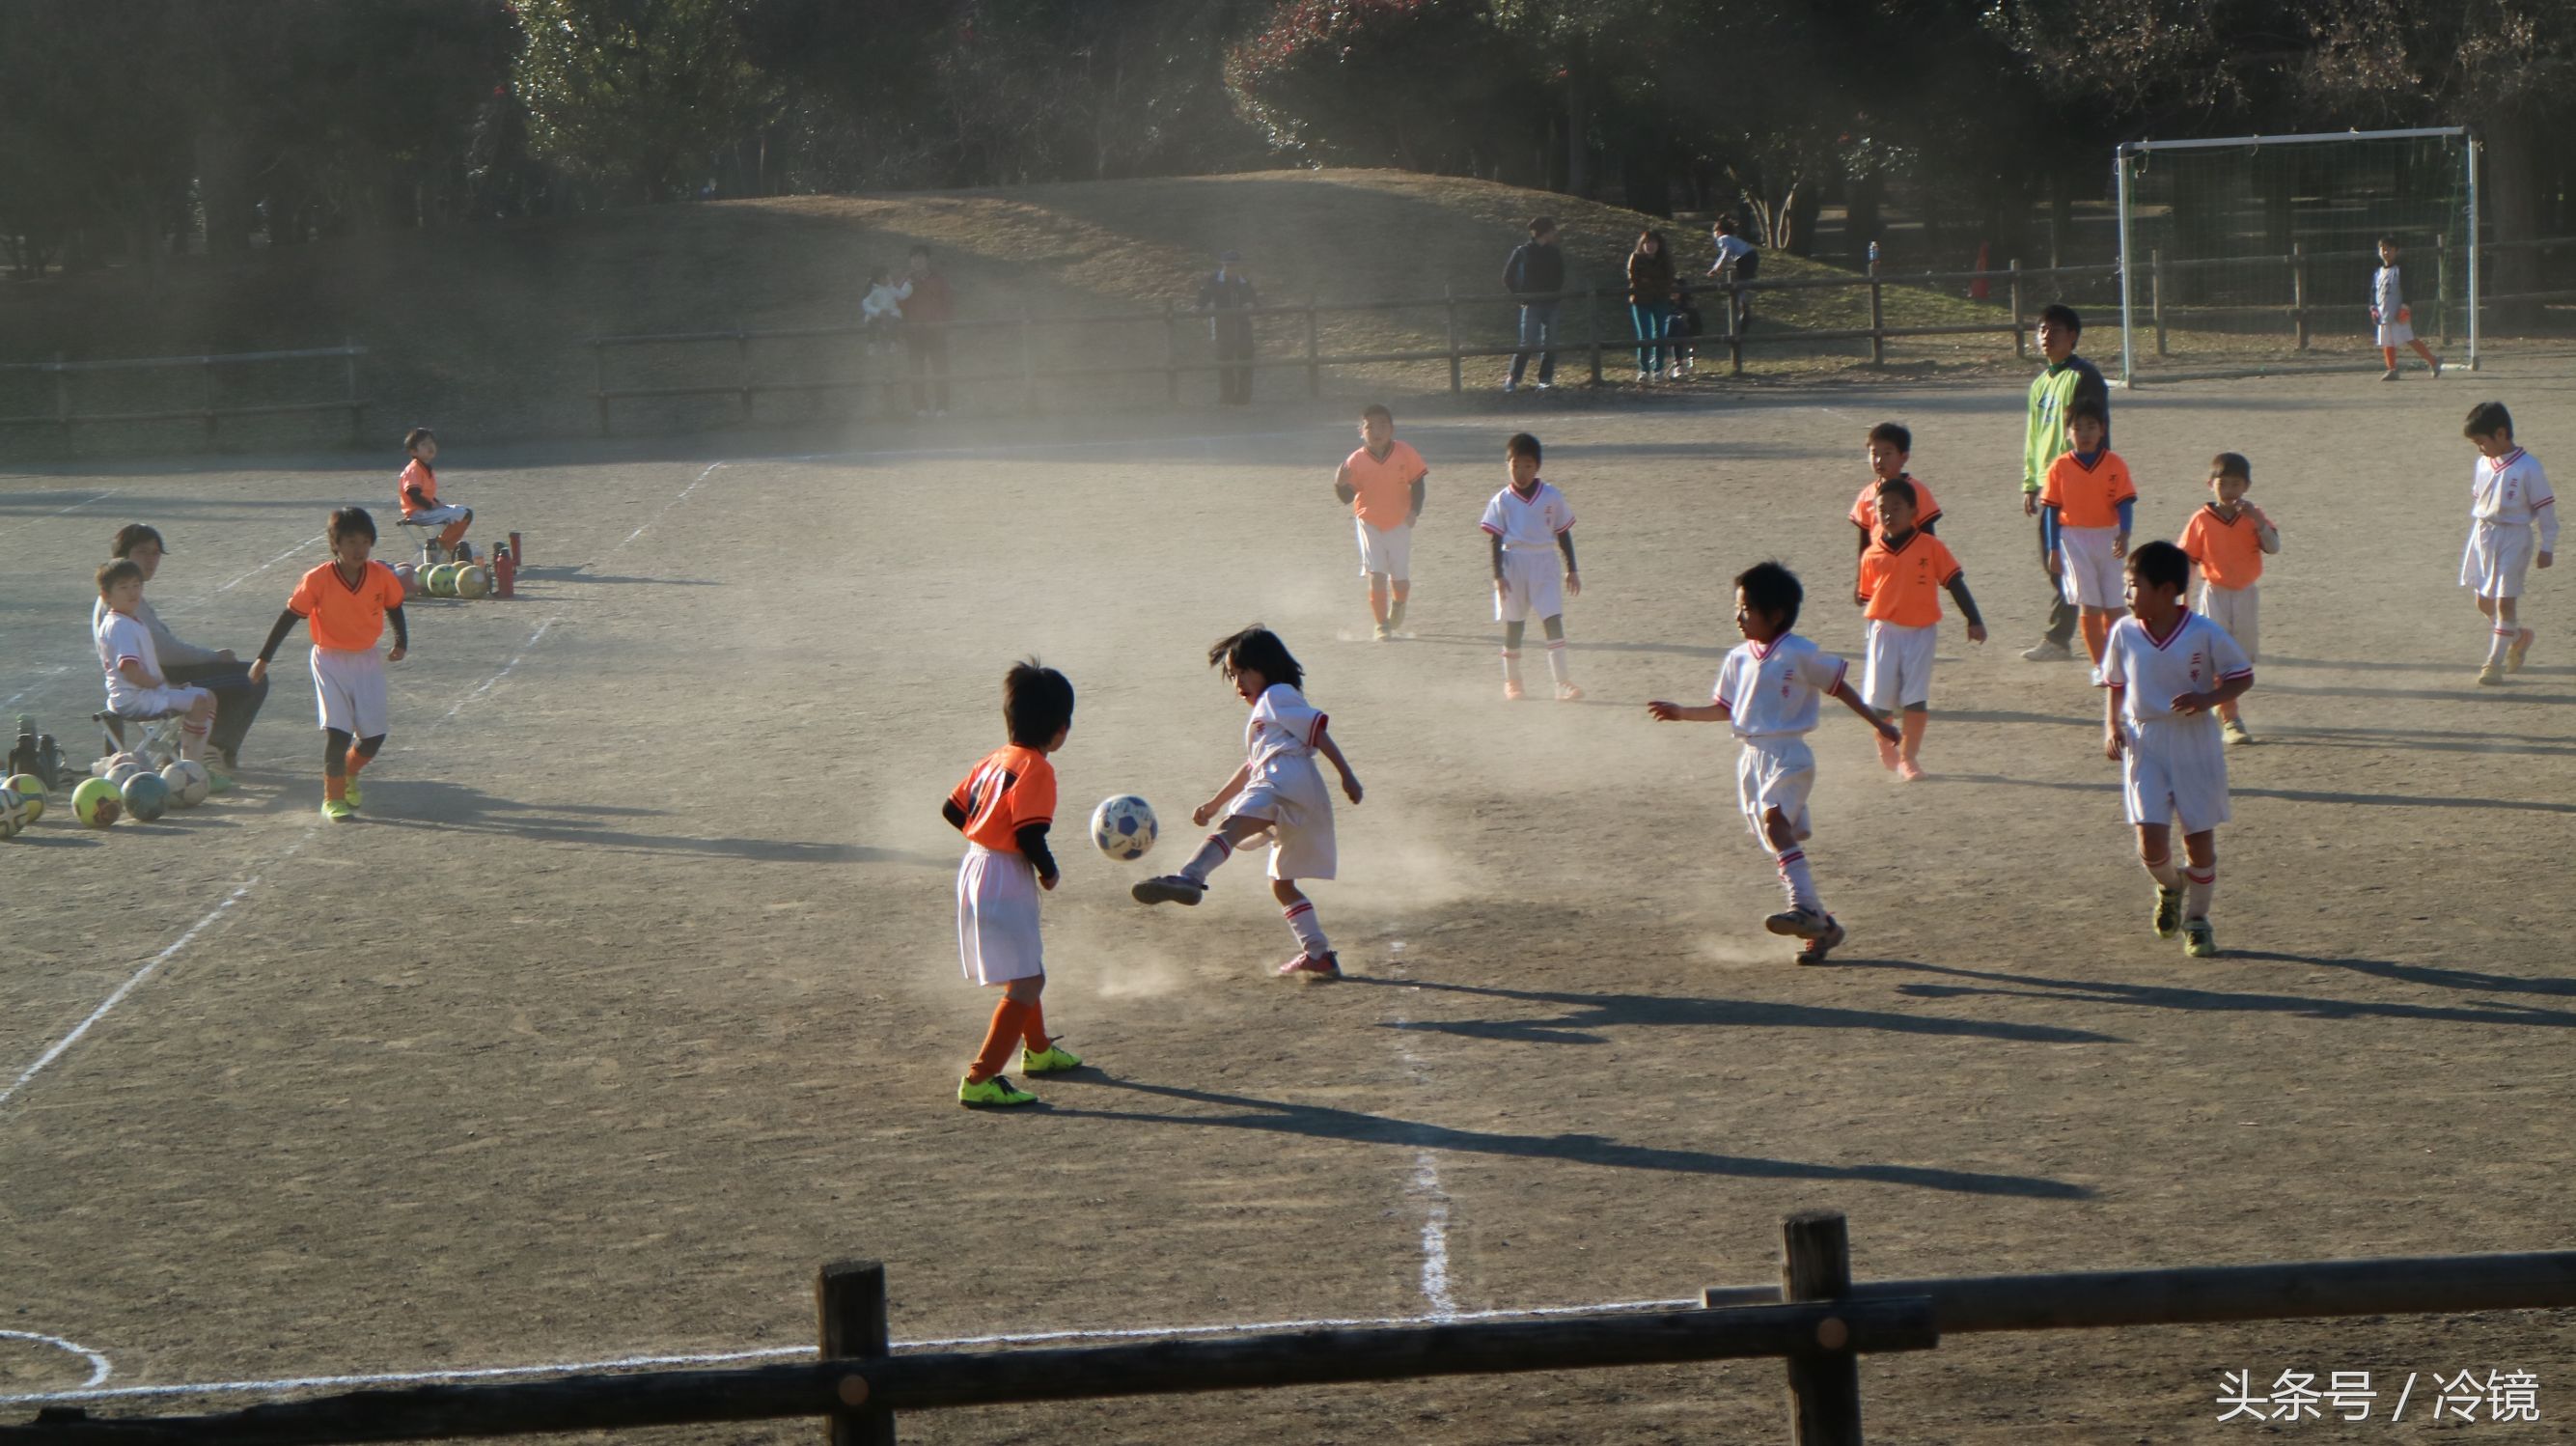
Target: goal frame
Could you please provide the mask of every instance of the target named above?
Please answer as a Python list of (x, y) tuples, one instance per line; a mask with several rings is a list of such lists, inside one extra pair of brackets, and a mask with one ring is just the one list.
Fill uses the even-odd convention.
[(2124, 142), (2115, 147), (2114, 172), (2118, 238), (2118, 268), (2121, 320), (2121, 386), (2134, 388), (2140, 380), (2135, 363), (2135, 332), (2131, 230), (2130, 157), (2160, 151), (2270, 147), (2366, 140), (2449, 138), (2464, 142), (2465, 192), (2467, 365), (2473, 372), (2479, 367), (2480, 299), (2479, 160), (2483, 146), (2468, 127), (2424, 127), (2401, 129), (2260, 135), (2159, 141), (2147, 140)]

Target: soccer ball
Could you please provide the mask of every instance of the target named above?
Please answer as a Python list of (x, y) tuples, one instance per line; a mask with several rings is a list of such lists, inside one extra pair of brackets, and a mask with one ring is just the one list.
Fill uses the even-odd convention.
[(174, 761), (161, 770), (160, 776), (168, 791), (168, 800), (171, 806), (189, 808), (203, 802), (211, 793), (211, 777), (203, 765), (194, 761), (182, 759)]
[(402, 584), (406, 597), (421, 595), (425, 588), (415, 564), (407, 562), (399, 562), (391, 565), (391, 570)]
[(489, 595), (493, 586), (493, 578), (489, 570), (479, 564), (462, 567), (453, 577), (452, 585), (457, 596), (468, 599), (479, 599)]
[(426, 590), (433, 597), (453, 597), (457, 595), (455, 581), (456, 573), (460, 570), (456, 564), (443, 563), (429, 569), (425, 577)]
[(1144, 856), (1154, 844), (1158, 833), (1157, 820), (1148, 802), (1139, 796), (1121, 795), (1104, 800), (1094, 811), (1090, 824), (1093, 841), (1103, 853), (1114, 859), (1131, 862)]
[(126, 812), (138, 821), (149, 822), (161, 818), (170, 804), (171, 791), (159, 774), (147, 771), (138, 771), (124, 781), (120, 791)]
[(4, 785), (0, 785), (0, 840), (12, 837), (22, 829), (29, 820), (24, 801), (18, 793)]
[(41, 818), (47, 801), (47, 794), (43, 781), (33, 774), (16, 774), (0, 782), (0, 787), (18, 795), (24, 812), (24, 823), (32, 824)]
[(147, 770), (143, 759), (131, 753), (117, 753), (110, 758), (105, 772), (101, 775), (111, 786), (121, 790), (126, 781), (137, 773)]
[(103, 778), (92, 778), (83, 781), (73, 792), (72, 806), (78, 821), (90, 827), (103, 829), (112, 825), (123, 813), (123, 799), (117, 787)]

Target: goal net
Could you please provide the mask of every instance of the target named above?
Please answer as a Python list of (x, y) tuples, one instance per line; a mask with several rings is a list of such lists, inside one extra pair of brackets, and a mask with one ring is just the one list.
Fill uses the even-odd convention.
[[(2130, 383), (2292, 370), (2381, 367), (2371, 310), (2381, 237), (2398, 244), (2401, 292), (2414, 333), (2447, 362), (2474, 362), (2476, 333), (2475, 149), (2466, 130), (2442, 129), (2131, 142), (2117, 149), (2117, 201), (2122, 260), (2122, 362)], [(2422, 365), (2410, 348), (2399, 347), (2406, 366)]]

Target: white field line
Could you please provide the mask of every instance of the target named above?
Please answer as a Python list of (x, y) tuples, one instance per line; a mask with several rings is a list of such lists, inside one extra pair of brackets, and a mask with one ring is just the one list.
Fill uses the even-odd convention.
[(241, 583), (264, 572), (316, 543), (325, 541), (325, 535), (318, 534), (300, 542), (257, 567), (236, 577), (213, 590), (213, 595), (228, 592)]
[(28, 1331), (0, 1329), (0, 1340), (21, 1340), (49, 1347), (84, 1358), (91, 1366), (91, 1373), (83, 1388), (95, 1387), (108, 1378), (112, 1369), (108, 1358), (102, 1354), (62, 1338)]
[[(5, 708), (32, 694), (45, 685), (44, 681), (30, 685), (4, 700), (0, 700), (0, 708)], [(70, 671), (70, 665), (59, 665), (39, 670), (39, 676), (48, 681), (61, 674)]]
[[(288, 1391), (447, 1383), (566, 1375), (664, 1366), (691, 1367), (757, 1360), (814, 1358), (816, 1348), (796, 1346), (699, 1353), (670, 1353), (513, 1366), (113, 1387), (88, 1386), (69, 1390), (0, 1396), (0, 1407), (155, 1398), (284, 1393)], [(1064, 1342), (1178, 1338), (1300, 1330), (1384, 1328), (1477, 1321), (1550, 1318), (1578, 1314), (1692, 1307), (1699, 1303), (1696, 1298), (1622, 1301), (1574, 1306), (1482, 1310), (1433, 1315), (1316, 1318), (1144, 1328), (1086, 1329), (965, 1336), (894, 1342), (897, 1352), (991, 1345), (1026, 1345)]]
[[(1436, 1151), (1420, 1148), (1406, 1194), (1422, 1201), (1420, 1288), (1433, 1320), (1461, 1319), (1451, 1287), (1447, 1230), (1450, 1202), (1441, 1184)], [(1396, 1048), (1413, 1085), (1422, 1086), (1428, 1083), (1428, 1069), (1410, 1044), (1410, 1020), (1399, 1010), (1393, 1018)], [(1390, 945), (1390, 971), (1401, 977), (1404, 966), (1401, 940)]]

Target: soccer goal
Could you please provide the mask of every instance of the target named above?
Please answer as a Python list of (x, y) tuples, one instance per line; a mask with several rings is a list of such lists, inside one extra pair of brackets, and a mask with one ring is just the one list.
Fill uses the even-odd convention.
[(2477, 146), (2465, 128), (2432, 128), (2125, 143), (2115, 158), (2121, 272), (2122, 370), (2126, 383), (2304, 370), (2381, 369), (2371, 312), (2382, 237), (2397, 243), (2403, 300), (2414, 332), (2449, 364), (2476, 365), (2478, 337)]

